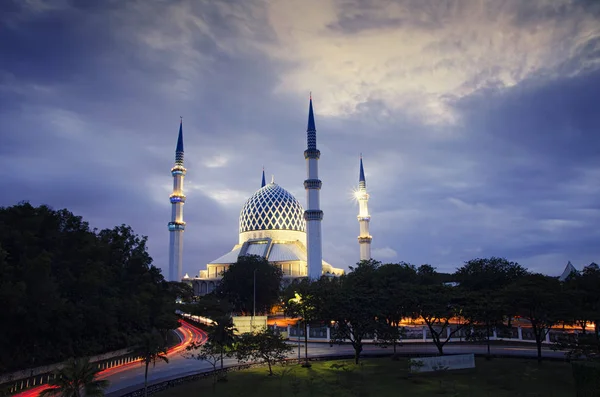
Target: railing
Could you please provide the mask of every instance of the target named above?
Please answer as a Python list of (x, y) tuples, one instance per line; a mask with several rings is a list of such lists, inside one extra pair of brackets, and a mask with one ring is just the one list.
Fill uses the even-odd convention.
[[(531, 328), (518, 326), (515, 327), (493, 330), (490, 336), (490, 341), (515, 341), (531, 343), (535, 343), (535, 337)], [(411, 343), (429, 343), (433, 341), (431, 331), (427, 325), (407, 325), (399, 328), (403, 328), (403, 333), (402, 342)], [(322, 324), (316, 325), (307, 325), (308, 336), (308, 340), (312, 342), (319, 342), (330, 341), (332, 333), (329, 326)], [(449, 342), (463, 342), (468, 341), (473, 330), (472, 328), (463, 328), (456, 331), (456, 327), (452, 325), (446, 329), (446, 333), (439, 336), (444, 340), (450, 336)], [(284, 333), (291, 340), (304, 339), (304, 325), (298, 327), (294, 325), (281, 326), (269, 325), (269, 328), (280, 334)], [(542, 343), (547, 344), (551, 344), (557, 341), (560, 336), (574, 333), (577, 334), (577, 330), (566, 331), (568, 330), (551, 329), (546, 335)], [(376, 335), (371, 335), (364, 339), (364, 343), (374, 343), (378, 341)], [(439, 332), (441, 328), (433, 327)]]
[[(46, 373), (39, 374), (16, 380), (7, 382), (1, 385), (0, 386), (0, 396), (7, 396), (24, 390), (28, 388), (44, 385), (54, 378), (54, 372), (44, 372)], [(94, 362), (100, 370), (104, 370), (121, 366), (140, 360), (140, 358), (133, 355), (128, 355), (124, 356), (116, 357)]]
[[(5, 375), (0, 380), (0, 396), (7, 396), (24, 390), (33, 387), (44, 385), (54, 378), (54, 372), (61, 367), (65, 363), (60, 363), (41, 367), (20, 371)], [(142, 359), (131, 352), (131, 349), (122, 349), (120, 350), (90, 357), (90, 362), (96, 365), (98, 369), (102, 371), (132, 363)], [(179, 335), (181, 341), (181, 336)]]

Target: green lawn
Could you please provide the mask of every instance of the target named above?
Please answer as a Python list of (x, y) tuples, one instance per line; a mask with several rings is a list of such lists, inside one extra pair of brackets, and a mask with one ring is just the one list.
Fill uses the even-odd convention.
[(228, 382), (218, 382), (213, 392), (213, 384), (210, 378), (188, 383), (155, 395), (165, 397), (176, 397), (205, 395), (234, 397), (241, 396), (245, 397), (348, 396), (428, 396), (443, 395), (455, 397), (462, 396), (484, 397), (489, 396), (558, 396), (575, 396), (574, 385), (570, 364), (561, 362), (543, 362), (540, 366), (536, 361), (521, 359), (495, 359), (491, 361), (476, 358), (476, 368), (471, 370), (462, 370), (422, 374), (409, 375), (407, 359), (403, 358), (394, 362), (390, 358), (364, 359), (358, 367), (349, 360), (316, 362), (308, 370), (297, 365), (279, 366), (275, 367), (276, 376), (268, 376), (268, 367), (260, 367), (228, 374)]

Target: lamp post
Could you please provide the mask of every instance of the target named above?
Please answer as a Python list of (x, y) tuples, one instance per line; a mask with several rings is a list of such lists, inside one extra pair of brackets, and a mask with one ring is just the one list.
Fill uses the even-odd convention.
[[(300, 322), (301, 321), (297, 320), (297, 331), (298, 351), (298, 361), (300, 362), (301, 357), (300, 348), (301, 350), (300, 335), (300, 330), (299, 325), (300, 327)], [(290, 299), (289, 302), (292, 302), (299, 305), (302, 303), (302, 298), (300, 294), (296, 293), (295, 294), (295, 298)]]
[(254, 269), (253, 276), (253, 312), (251, 320), (251, 332), (254, 332), (254, 321), (256, 305), (256, 270), (258, 269)]
[(301, 356), (301, 347), (300, 338), (299, 329), (300, 331), (299, 324), (299, 320), (297, 320), (297, 332), (298, 350), (298, 362), (300, 362)]

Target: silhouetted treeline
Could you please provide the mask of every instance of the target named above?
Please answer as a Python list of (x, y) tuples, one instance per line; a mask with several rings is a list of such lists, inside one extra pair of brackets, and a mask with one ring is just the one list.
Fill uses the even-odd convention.
[(138, 237), (130, 227), (124, 225), (100, 231), (90, 229), (87, 223), (67, 210), (56, 211), (46, 206), (34, 207), (28, 203), (21, 203), (15, 206), (0, 209), (0, 372), (58, 362), (68, 358), (97, 354), (129, 346), (136, 341), (135, 336), (154, 329), (166, 334), (167, 330), (177, 327), (175, 312), (175, 287), (164, 280), (159, 269), (154, 267), (146, 248), (146, 237)]

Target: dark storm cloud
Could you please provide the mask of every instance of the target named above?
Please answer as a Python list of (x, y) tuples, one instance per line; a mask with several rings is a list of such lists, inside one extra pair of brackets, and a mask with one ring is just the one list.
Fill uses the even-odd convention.
[(59, 83), (69, 81), (77, 74), (87, 69), (96, 67), (97, 54), (107, 50), (108, 46), (108, 29), (96, 19), (89, 16), (81, 15), (80, 11), (73, 8), (66, 8), (34, 15), (24, 4), (10, 6), (10, 0), (2, 13), (3, 17), (0, 21), (0, 35), (4, 38), (0, 42), (0, 51), (2, 55), (1, 65), (4, 70), (8, 69), (22, 82), (30, 81)]
[(581, 179), (586, 172), (600, 169), (599, 151), (600, 139), (596, 133), (600, 126), (600, 118), (593, 105), (600, 100), (600, 73), (550, 82), (530, 81), (511, 89), (498, 92), (484, 92), (462, 101), (457, 105), (464, 117), (465, 137), (458, 142), (440, 144), (448, 151), (453, 152), (456, 159), (465, 158), (472, 161), (476, 178), (466, 174), (465, 181), (479, 180), (478, 184), (468, 184), (464, 187), (447, 189), (437, 184), (434, 195), (426, 196), (414, 194), (406, 201), (413, 203), (426, 201), (424, 208), (436, 208), (447, 196), (460, 200), (465, 204), (452, 212), (445, 212), (447, 219), (436, 219), (435, 224), (425, 221), (410, 232), (426, 239), (427, 231), (438, 230), (441, 238), (429, 237), (430, 241), (440, 240), (453, 249), (464, 247), (469, 239), (479, 246), (482, 255), (501, 255), (525, 260), (540, 253), (576, 253), (581, 256), (594, 256), (594, 243), (600, 236), (596, 226), (600, 204), (595, 180)]
[[(132, 13), (125, 9), (116, 10), (116, 4), (92, 9), (71, 4), (40, 12), (28, 7), (12, 7), (10, 16), (2, 22), (3, 43), (0, 73), (3, 78), (0, 93), (0, 110), (2, 141), (0, 151), (6, 174), (2, 180), (5, 187), (1, 205), (9, 205), (25, 199), (37, 204), (46, 203), (57, 208), (65, 207), (83, 216), (95, 227), (109, 227), (122, 223), (131, 224), (138, 233), (150, 235), (149, 246), (157, 264), (165, 269), (168, 235), (166, 227), (170, 214), (168, 190), (179, 113), (186, 116), (184, 131), (188, 164), (195, 162), (199, 167), (190, 170), (187, 181), (198, 184), (213, 174), (210, 170), (201, 171), (204, 154), (212, 154), (209, 145), (222, 145), (218, 138), (239, 135), (241, 125), (250, 125), (249, 130), (258, 136), (266, 126), (258, 111), (265, 105), (249, 99), (260, 95), (272, 82), (259, 76), (268, 72), (255, 61), (246, 57), (243, 64), (233, 55), (222, 54), (212, 39), (189, 25), (194, 53), (207, 52), (215, 69), (206, 70), (202, 83), (190, 79), (191, 96), (178, 98), (175, 86), (171, 96), (165, 93), (178, 77), (188, 78), (175, 68), (191, 59), (178, 57), (177, 48), (150, 48), (135, 34), (144, 34), (167, 21), (166, 9), (153, 8), (146, 12)], [(190, 201), (186, 208), (187, 229), (185, 251), (189, 259), (189, 271), (194, 273), (207, 261), (230, 249), (236, 239), (237, 214), (225, 213), (217, 201), (206, 196), (207, 186), (200, 190), (189, 191)], [(220, 37), (231, 36), (223, 17), (206, 7), (205, 17), (215, 26)], [(110, 22), (116, 13), (137, 24), (123, 30)], [(223, 122), (223, 108), (237, 109), (238, 122)], [(176, 26), (171, 30), (163, 31), (162, 37), (178, 38), (180, 28)], [(269, 128), (285, 125), (279, 116), (273, 115), (269, 121)], [(10, 164), (28, 164), (18, 176), (10, 171)], [(231, 97), (228, 86), (240, 90), (242, 95)], [(254, 74), (254, 79), (243, 79), (243, 71)], [(155, 190), (157, 182), (166, 189)], [(257, 163), (255, 174), (261, 169)]]
[(479, 150), (462, 153), (467, 156), (478, 157), (484, 170), (495, 183), (496, 191), (510, 191), (525, 199), (531, 194), (553, 198), (552, 194), (565, 194), (559, 188), (576, 177), (582, 168), (600, 168), (600, 136), (596, 133), (600, 128), (600, 120), (595, 104), (600, 98), (600, 72), (588, 74), (544, 84), (534, 81), (501, 92), (477, 94), (457, 105), (466, 116), (465, 125), (474, 132), (471, 143)]

